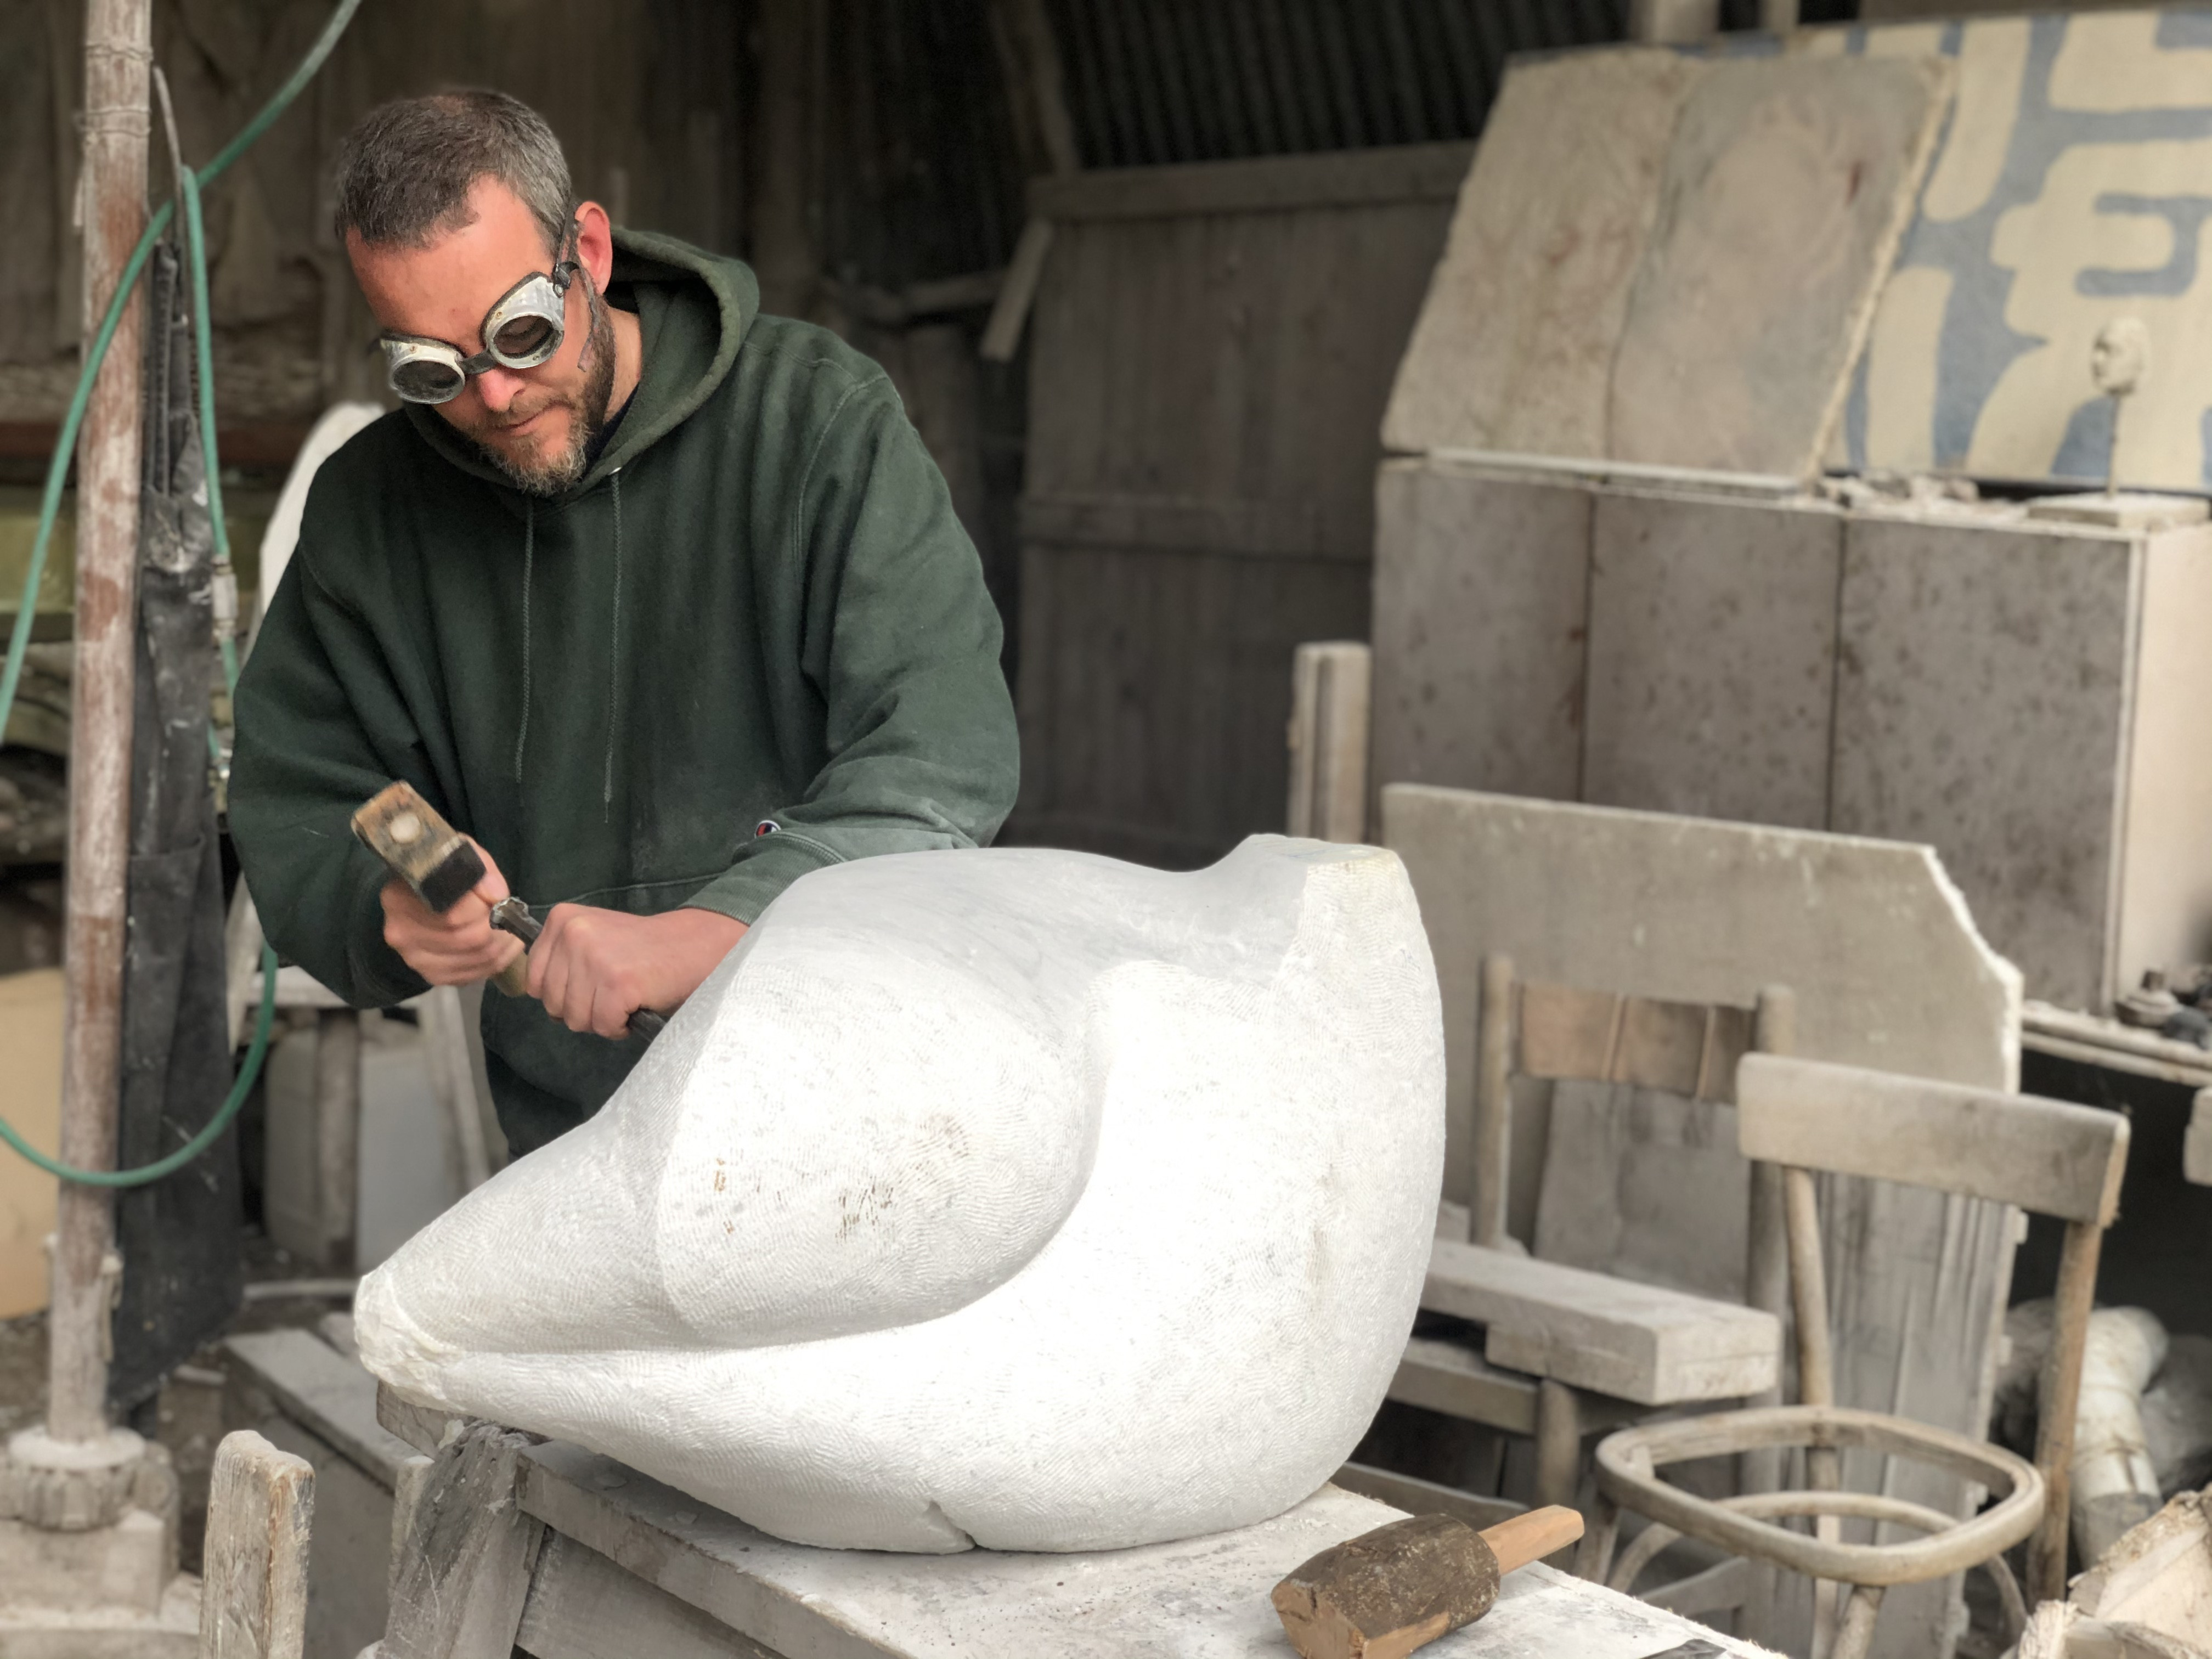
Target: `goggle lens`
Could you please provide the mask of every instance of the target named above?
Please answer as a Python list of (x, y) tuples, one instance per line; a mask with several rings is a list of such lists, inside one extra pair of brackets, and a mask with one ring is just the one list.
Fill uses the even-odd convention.
[(458, 366), (426, 357), (416, 357), (394, 366), (389, 374), (392, 389), (404, 400), (425, 403), (441, 403), (450, 400), (459, 392), (465, 379)]
[(500, 326), (489, 343), (493, 353), (511, 367), (529, 367), (550, 356), (559, 343), (560, 331), (551, 319), (533, 313), (511, 318)]

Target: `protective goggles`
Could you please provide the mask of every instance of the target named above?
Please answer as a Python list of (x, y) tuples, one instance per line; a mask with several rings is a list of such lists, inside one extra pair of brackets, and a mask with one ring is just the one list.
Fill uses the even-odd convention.
[(565, 294), (580, 269), (574, 262), (558, 258), (550, 272), (533, 272), (508, 290), (487, 313), (480, 331), (484, 350), (469, 356), (447, 343), (421, 337), (386, 335), (381, 339), (391, 389), (404, 401), (426, 404), (440, 404), (458, 397), (469, 378), (496, 367), (519, 370), (543, 364), (560, 350), (565, 333)]

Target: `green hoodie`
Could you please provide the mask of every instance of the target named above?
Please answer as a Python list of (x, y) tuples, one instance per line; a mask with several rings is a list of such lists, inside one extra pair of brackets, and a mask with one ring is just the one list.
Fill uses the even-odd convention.
[[(539, 909), (565, 900), (646, 915), (693, 905), (750, 922), (799, 875), (855, 856), (986, 844), (1014, 800), (1018, 754), (996, 615), (944, 484), (881, 369), (820, 328), (757, 313), (757, 286), (746, 267), (656, 235), (619, 234), (611, 291), (641, 322), (643, 377), (606, 450), (570, 493), (550, 501), (519, 494), (433, 410), (411, 406), (374, 422), (322, 465), (309, 494), (298, 550), (273, 599), (239, 687), (229, 826), (269, 939), (355, 1006), (390, 1006), (426, 988), (384, 942), (379, 894), (387, 872), (348, 832), (352, 811), (389, 781), (404, 778), (494, 856), (514, 891)], [(595, 1112), (628, 1073), (642, 1045), (571, 1033), (532, 1000), (489, 993), (482, 1021), (494, 1095), (514, 1151), (529, 1151)]]

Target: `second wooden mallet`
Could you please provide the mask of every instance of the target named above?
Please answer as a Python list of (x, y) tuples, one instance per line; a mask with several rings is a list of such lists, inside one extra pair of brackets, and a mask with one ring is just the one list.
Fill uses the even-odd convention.
[(1418, 1516), (1385, 1525), (1316, 1554), (1276, 1585), (1271, 1597), (1292, 1646), (1304, 1659), (1397, 1659), (1486, 1615), (1496, 1602), (1504, 1575), (1563, 1548), (1582, 1537), (1583, 1518), (1574, 1510), (1555, 1505), (1531, 1511), (1479, 1532), (1455, 1517), (1437, 1514)]

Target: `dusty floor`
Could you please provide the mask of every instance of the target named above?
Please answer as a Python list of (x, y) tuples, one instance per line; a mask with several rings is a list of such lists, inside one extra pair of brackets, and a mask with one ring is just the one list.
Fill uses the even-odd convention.
[[(172, 1375), (156, 1403), (154, 1425), (142, 1424), (172, 1453), (181, 1490), (180, 1565), (188, 1572), (199, 1571), (211, 1460), (222, 1432), (223, 1390), (219, 1343), (222, 1335), (290, 1326), (312, 1327), (341, 1303), (324, 1295), (297, 1297), (261, 1291), (246, 1303), (227, 1328)], [(46, 1390), (46, 1317), (38, 1314), (0, 1322), (0, 1437), (37, 1423), (42, 1416)], [(270, 1285), (290, 1279), (325, 1278), (295, 1261), (255, 1229), (248, 1229), (243, 1241), (247, 1282), (253, 1285)]]

